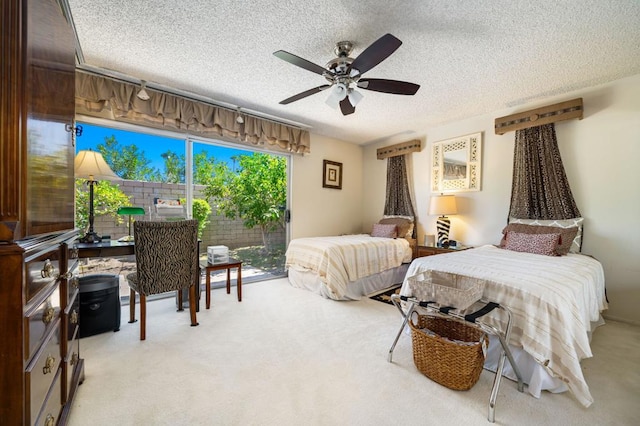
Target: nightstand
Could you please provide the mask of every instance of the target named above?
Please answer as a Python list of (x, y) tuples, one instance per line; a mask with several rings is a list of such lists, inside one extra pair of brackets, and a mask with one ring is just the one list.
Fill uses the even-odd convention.
[(418, 245), (416, 249), (416, 257), (422, 257), (440, 254), (455, 252), (465, 250), (471, 248), (471, 246), (459, 246), (455, 248), (446, 248)]

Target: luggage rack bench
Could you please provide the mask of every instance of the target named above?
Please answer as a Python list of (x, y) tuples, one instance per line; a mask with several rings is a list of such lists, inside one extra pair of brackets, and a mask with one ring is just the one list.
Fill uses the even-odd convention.
[[(388, 362), (392, 362), (393, 351), (412, 314), (419, 308), (423, 308), (430, 315), (452, 318), (466, 323), (498, 338), (502, 347), (502, 353), (499, 360), (489, 400), (488, 417), (489, 422), (495, 422), (495, 406), (504, 366), (505, 359), (508, 359), (517, 378), (518, 383), (517, 387), (519, 392), (523, 392), (524, 386), (520, 372), (514, 360), (508, 345), (511, 329), (511, 310), (497, 303), (484, 300), (479, 301), (484, 304), (480, 309), (468, 314), (463, 314), (450, 306), (442, 307), (433, 301), (421, 301), (414, 297), (408, 297), (395, 294), (390, 297), (392, 302), (400, 312), (404, 319), (402, 324), (389, 350)], [(478, 320), (495, 309), (499, 309), (505, 312), (507, 316), (507, 324), (504, 333), (493, 326)], [(407, 302), (407, 308), (406, 313), (402, 308), (401, 301)]]

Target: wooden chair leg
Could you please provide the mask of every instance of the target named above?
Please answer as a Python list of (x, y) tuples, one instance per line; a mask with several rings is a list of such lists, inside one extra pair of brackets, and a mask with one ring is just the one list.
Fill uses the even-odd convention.
[(141, 316), (140, 321), (140, 340), (145, 340), (146, 338), (146, 296), (142, 294), (140, 294), (140, 312)]
[(135, 308), (136, 294), (134, 290), (130, 288), (130, 298), (129, 303), (130, 309), (129, 307), (130, 313), (130, 318), (129, 323), (133, 323), (136, 322), (135, 315)]
[(197, 301), (196, 297), (197, 297), (195, 285), (191, 285), (189, 288), (189, 304), (191, 320), (191, 326), (196, 326), (198, 325), (196, 315), (196, 305)]
[(177, 294), (178, 306), (177, 311), (182, 311), (184, 310), (183, 305), (183, 293), (182, 289), (178, 290), (177, 289)]
[(241, 300), (242, 302), (242, 283), (241, 266), (238, 266), (237, 269), (237, 293), (239, 303)]

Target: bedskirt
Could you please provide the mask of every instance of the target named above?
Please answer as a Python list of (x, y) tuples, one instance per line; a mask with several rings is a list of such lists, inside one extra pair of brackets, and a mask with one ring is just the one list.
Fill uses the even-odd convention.
[(288, 274), (289, 283), (294, 287), (309, 290), (322, 296), (323, 297), (335, 300), (359, 300), (372, 294), (390, 287), (393, 285), (402, 283), (404, 279), (410, 263), (404, 263), (397, 267), (353, 281), (348, 283), (345, 294), (342, 298), (336, 298), (334, 294), (320, 278), (318, 274), (309, 270), (301, 270), (289, 267)]

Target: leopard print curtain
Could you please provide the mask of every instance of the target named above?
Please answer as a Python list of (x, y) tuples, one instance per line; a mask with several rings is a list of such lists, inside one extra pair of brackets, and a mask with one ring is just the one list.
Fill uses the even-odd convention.
[(517, 218), (540, 219), (566, 219), (580, 217), (580, 212), (572, 195), (559, 152), (555, 131), (554, 124), (544, 125), (516, 131), (512, 188), (509, 216)]
[(387, 175), (386, 198), (384, 210), (384, 215), (402, 215), (415, 217), (414, 209), (412, 203), (408, 185), (405, 158), (404, 154), (399, 156), (389, 157), (387, 167)]

